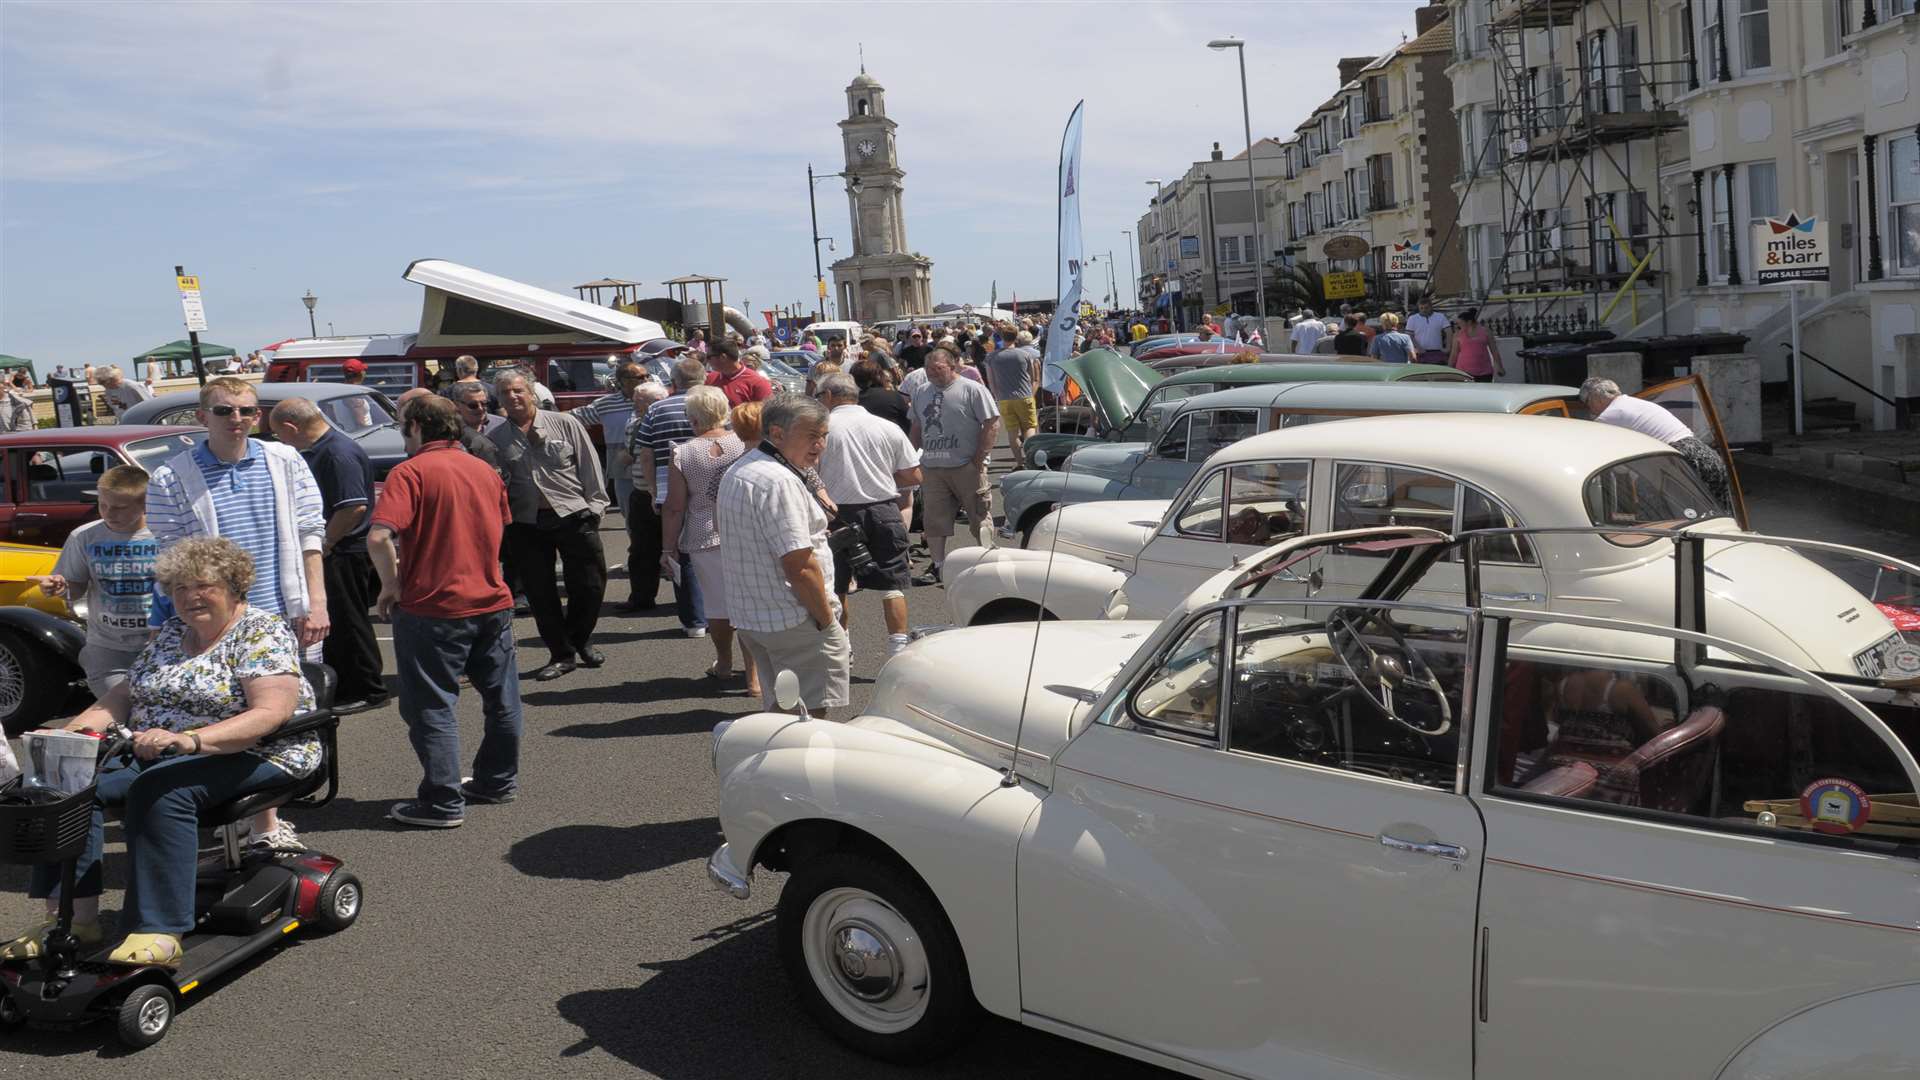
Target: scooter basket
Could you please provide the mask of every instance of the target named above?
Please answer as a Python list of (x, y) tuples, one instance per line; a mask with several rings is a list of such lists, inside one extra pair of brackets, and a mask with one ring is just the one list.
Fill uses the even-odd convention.
[(80, 792), (49, 803), (0, 802), (0, 864), (38, 864), (63, 862), (78, 857), (84, 849), (90, 829), (95, 789), (91, 785)]

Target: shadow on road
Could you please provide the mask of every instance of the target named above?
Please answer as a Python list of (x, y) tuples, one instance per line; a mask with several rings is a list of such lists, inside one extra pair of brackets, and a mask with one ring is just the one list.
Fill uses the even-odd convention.
[(686, 710), (668, 715), (641, 715), (613, 722), (572, 724), (555, 729), (550, 734), (555, 736), (575, 738), (602, 739), (688, 734), (710, 732), (719, 721), (737, 718), (741, 713), (702, 708)]
[(858, 1056), (832, 1040), (803, 1012), (776, 957), (774, 926), (761, 915), (722, 929), (719, 942), (685, 959), (640, 964), (644, 981), (635, 987), (584, 991), (566, 996), (556, 1004), (561, 1017), (581, 1029), (582, 1040), (561, 1052), (566, 1058), (601, 1050), (647, 1073), (669, 1080), (706, 1080), (722, 1073), (730, 1079), (803, 1077), (1024, 1078), (1100, 1077), (1104, 1080), (1170, 1079), (1172, 1074), (992, 1018), (977, 1033), (941, 1060), (908, 1070)]
[(650, 823), (632, 826), (570, 825), (556, 827), (516, 841), (508, 852), (507, 861), (520, 872), (533, 877), (611, 882), (633, 875), (709, 856), (723, 839), (717, 817)]

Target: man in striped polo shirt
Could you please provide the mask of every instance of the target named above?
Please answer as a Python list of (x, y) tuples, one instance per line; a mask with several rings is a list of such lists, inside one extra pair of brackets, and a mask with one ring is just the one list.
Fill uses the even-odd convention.
[[(257, 571), (246, 603), (285, 618), (305, 651), (326, 638), (329, 626), (321, 549), (326, 527), (322, 496), (313, 474), (298, 452), (282, 444), (249, 438), (261, 413), (253, 385), (235, 377), (218, 377), (202, 386), (196, 418), (207, 430), (207, 439), (171, 458), (154, 472), (148, 488), (148, 524), (161, 554), (177, 542), (194, 537), (225, 537), (251, 554)], [(290, 825), (269, 809), (253, 819), (255, 841), (282, 850), (303, 850)], [(158, 627), (174, 614), (171, 602), (156, 585), (150, 622)]]
[[(652, 471), (656, 482), (653, 491), (654, 506), (657, 513), (666, 498), (668, 473), (674, 448), (696, 436), (686, 414), (686, 392), (693, 387), (705, 384), (707, 373), (706, 365), (697, 356), (687, 355), (676, 361), (673, 368), (672, 394), (652, 405), (630, 435), (630, 445), (641, 469)], [(680, 553), (678, 579), (674, 586), (678, 619), (688, 637), (700, 638), (707, 634), (707, 623), (699, 589), (695, 580), (690, 559), (685, 553)], [(662, 550), (677, 550), (677, 538), (663, 538)]]

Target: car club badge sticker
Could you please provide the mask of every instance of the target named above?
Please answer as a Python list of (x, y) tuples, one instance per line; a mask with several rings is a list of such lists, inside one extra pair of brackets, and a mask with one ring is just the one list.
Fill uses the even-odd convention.
[(1857, 831), (1867, 823), (1871, 812), (1871, 799), (1859, 785), (1845, 779), (1827, 778), (1817, 780), (1804, 789), (1800, 797), (1802, 812), (1813, 830), (1829, 834), (1849, 834)]

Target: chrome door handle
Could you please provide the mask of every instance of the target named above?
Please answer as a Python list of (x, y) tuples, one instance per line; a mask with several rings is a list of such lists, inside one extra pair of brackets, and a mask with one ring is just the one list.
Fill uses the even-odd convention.
[(1545, 598), (1541, 593), (1504, 593), (1482, 592), (1482, 601), (1493, 601), (1513, 603), (1537, 602), (1544, 602)]
[(1464, 862), (1468, 856), (1468, 850), (1464, 846), (1440, 842), (1423, 842), (1406, 840), (1387, 834), (1380, 834), (1378, 838), (1382, 846), (1393, 850), (1426, 855), (1454, 862)]

